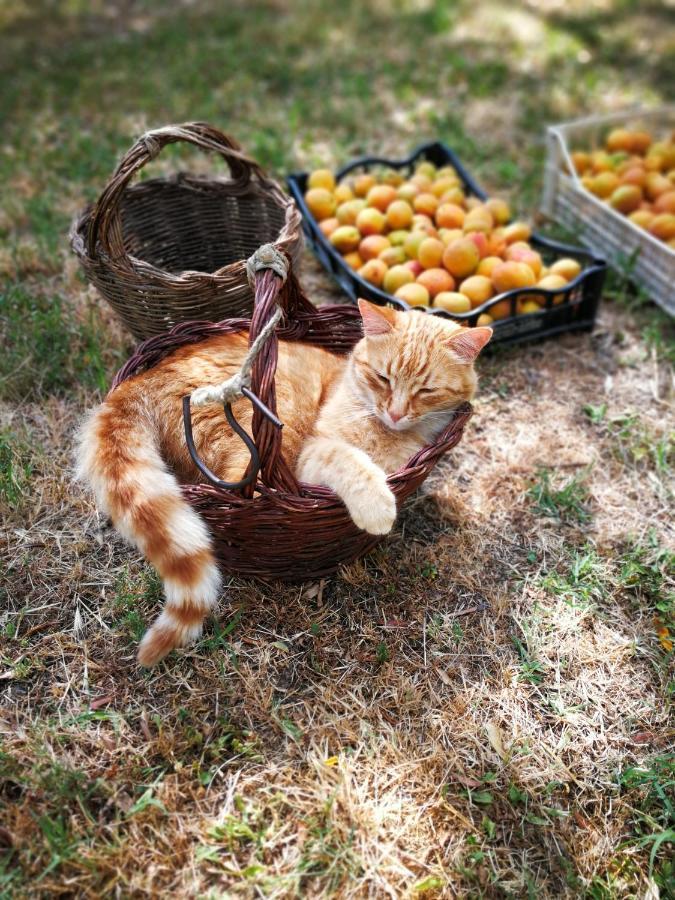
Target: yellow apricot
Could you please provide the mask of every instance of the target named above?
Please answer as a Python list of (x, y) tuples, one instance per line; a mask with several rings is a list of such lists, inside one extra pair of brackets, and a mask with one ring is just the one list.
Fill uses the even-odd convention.
[(572, 281), (581, 273), (581, 265), (577, 260), (570, 258), (561, 258), (551, 265), (545, 274), (543, 270), (540, 274), (540, 279), (549, 274), (554, 274), (562, 276), (568, 282)]
[(476, 273), (476, 274), (485, 276), (491, 279), (491, 275), (495, 267), (503, 262), (503, 258), (496, 256), (487, 256), (480, 260)]
[(360, 211), (365, 208), (365, 201), (357, 198), (341, 203), (337, 208), (336, 215), (341, 225), (354, 225)]
[(531, 287), (535, 285), (536, 278), (531, 268), (524, 263), (515, 261), (506, 261), (495, 267), (492, 272), (491, 279), (497, 293), (501, 293), (515, 289)]
[(413, 207), (416, 212), (432, 217), (435, 213), (439, 205), (439, 199), (432, 193), (428, 192), (424, 192), (417, 195), (413, 200)]
[(487, 313), (483, 313), (478, 316), (476, 324), (479, 327), (492, 325), (494, 320), (493, 316)]
[(418, 249), (417, 258), (423, 268), (428, 269), (440, 266), (444, 253), (445, 247), (442, 241), (436, 238), (428, 237), (419, 245)]
[(472, 307), (470, 299), (460, 292), (449, 291), (438, 293), (433, 299), (433, 307), (440, 308), (452, 313), (462, 313), (470, 311)]
[(476, 269), (480, 260), (480, 255), (476, 244), (469, 238), (463, 238), (450, 244), (445, 249), (442, 258), (443, 266), (456, 278), (465, 278), (472, 274)]
[(391, 246), (388, 238), (383, 235), (376, 234), (372, 234), (363, 238), (360, 243), (358, 249), (360, 255), (366, 262), (376, 258), (385, 250)]
[(332, 193), (328, 190), (324, 188), (319, 187), (308, 190), (304, 196), (305, 201), (309, 210), (315, 218), (319, 221), (333, 216), (336, 209), (336, 203)]
[[(538, 281), (536, 286), (550, 291), (559, 289), (565, 287), (568, 283), (566, 279), (562, 274), (552, 273)], [(531, 295), (530, 299), (534, 300), (540, 304), (545, 305), (547, 299), (545, 295)], [(558, 304), (564, 302), (564, 294), (559, 294), (554, 296), (553, 300), (553, 304)]]
[(392, 201), (388, 207), (386, 213), (387, 226), (392, 229), (405, 229), (412, 223), (413, 211), (409, 203), (404, 200), (401, 199)]
[(363, 265), (363, 261), (357, 251), (353, 251), (348, 253), (343, 256), (344, 261), (353, 269), (358, 271)]
[(376, 181), (375, 177), (368, 173), (364, 173), (356, 176), (353, 183), (353, 188), (354, 194), (358, 197), (365, 198), (369, 191), (376, 185)]
[(334, 230), (331, 234), (329, 238), (330, 243), (341, 253), (349, 253), (356, 250), (361, 240), (361, 235), (358, 229), (354, 226), (344, 225)]
[(492, 282), (489, 278), (483, 275), (474, 275), (462, 281), (459, 287), (459, 292), (469, 297), (473, 308), (479, 306), (494, 295), (494, 290)]
[(327, 219), (323, 219), (319, 224), (319, 228), (326, 237), (329, 237), (332, 232), (340, 225), (339, 221), (336, 217), (332, 217)]
[(516, 241), (527, 241), (530, 239), (532, 231), (530, 225), (524, 222), (515, 222), (505, 226), (501, 236), (508, 245)]
[(341, 183), (335, 187), (333, 194), (338, 205), (344, 202), (354, 199), (354, 194), (350, 186), (346, 183)]
[(318, 169), (311, 172), (308, 179), (308, 188), (322, 188), (332, 192), (335, 187), (335, 179), (333, 173), (327, 169)]
[(383, 213), (386, 212), (389, 205), (395, 201), (398, 197), (397, 190), (390, 185), (380, 184), (372, 187), (368, 192), (366, 200), (368, 207), (374, 207)]
[(358, 274), (367, 281), (375, 286), (380, 287), (383, 283), (384, 278), (388, 270), (386, 265), (382, 260), (376, 259), (370, 259), (358, 270)]
[(396, 265), (389, 269), (385, 275), (383, 281), (383, 287), (385, 291), (393, 294), (397, 292), (399, 288), (406, 284), (414, 282), (414, 276), (410, 269), (403, 265)]
[(379, 209), (371, 207), (366, 207), (359, 212), (356, 219), (356, 226), (362, 235), (367, 235), (380, 234), (385, 230), (386, 224), (386, 217)]
[(422, 284), (416, 283), (408, 283), (403, 285), (395, 292), (395, 296), (405, 301), (409, 305), (414, 307), (419, 306), (428, 306), (430, 303), (430, 298), (428, 290)]

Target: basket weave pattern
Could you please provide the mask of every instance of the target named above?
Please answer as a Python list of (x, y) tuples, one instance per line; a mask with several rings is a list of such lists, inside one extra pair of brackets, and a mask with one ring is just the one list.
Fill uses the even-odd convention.
[[(204, 484), (184, 485), (183, 495), (209, 525), (221, 566), (226, 573), (287, 581), (300, 581), (332, 574), (341, 564), (350, 562), (369, 551), (381, 539), (357, 528), (339, 498), (327, 487), (299, 483), (282, 455), (281, 432), (256, 409), (253, 414), (252, 431), (262, 464), (256, 484), (236, 492)], [(266, 269), (255, 275), (256, 302), (252, 321), (239, 319), (215, 323), (194, 322), (177, 325), (170, 333), (145, 341), (116, 376), (112, 390), (124, 380), (153, 366), (176, 348), (217, 335), (249, 329), (251, 343), (264, 327), (278, 302), (285, 314), (283, 321), (253, 364), (252, 391), (276, 413), (274, 385), (279, 340), (309, 342), (339, 353), (347, 353), (362, 336), (360, 314), (353, 306), (335, 305), (317, 309), (304, 297), (292, 272), (283, 286), (281, 277)], [(454, 417), (435, 442), (419, 450), (406, 465), (387, 478), (399, 506), (422, 483), (441, 456), (459, 442), (472, 410), (467, 402), (456, 410)]]
[[(273, 243), (297, 261), (302, 247), (301, 216), (292, 200), (243, 153), (236, 142), (208, 124), (190, 123), (149, 131), (126, 153), (98, 201), (73, 223), (70, 242), (88, 278), (112, 306), (135, 337), (140, 339), (165, 332), (178, 322), (198, 319), (216, 321), (227, 317), (250, 316), (254, 299), (246, 276), (245, 261), (260, 244)], [(222, 156), (230, 167), (230, 179), (208, 178), (182, 173), (166, 178), (149, 179), (129, 187), (131, 179), (167, 145), (183, 141)]]

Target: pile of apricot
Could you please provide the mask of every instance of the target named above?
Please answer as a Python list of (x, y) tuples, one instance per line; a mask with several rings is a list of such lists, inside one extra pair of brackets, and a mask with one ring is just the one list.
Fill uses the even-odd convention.
[(590, 152), (576, 151), (571, 154), (572, 161), (583, 185), (586, 189), (655, 237), (675, 250), (675, 132), (663, 141), (654, 141), (651, 134), (645, 131), (616, 128), (607, 135), (604, 148)]
[[(463, 314), (512, 289), (540, 287), (549, 291), (561, 290), (579, 275), (582, 267), (575, 259), (562, 258), (547, 266), (538, 252), (530, 245), (531, 227), (525, 222), (511, 221), (511, 212), (505, 200), (494, 197), (484, 201), (466, 194), (460, 177), (452, 166), (437, 167), (429, 161), (421, 161), (409, 176), (394, 170), (356, 174), (337, 183), (332, 173), (324, 168), (310, 173), (304, 200), (325, 236), (348, 264), (366, 281), (413, 306), (425, 306)], [(546, 295), (533, 293), (518, 300), (517, 314), (537, 313), (546, 303)], [(480, 315), (478, 325), (511, 316), (511, 300), (503, 300)], [(564, 301), (564, 294), (554, 294), (554, 304)]]

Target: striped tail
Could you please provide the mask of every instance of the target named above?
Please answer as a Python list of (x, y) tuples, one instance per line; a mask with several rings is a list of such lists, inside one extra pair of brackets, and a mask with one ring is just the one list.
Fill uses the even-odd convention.
[(145, 666), (153, 666), (174, 648), (192, 643), (201, 635), (205, 618), (216, 605), (221, 590), (221, 577), (213, 554), (211, 540), (204, 522), (182, 497), (179, 485), (159, 454), (155, 431), (147, 410), (125, 398), (112, 397), (92, 413), (79, 433), (78, 477), (90, 485), (101, 509), (109, 514), (120, 533), (138, 548), (156, 569), (163, 581), (166, 601), (163, 611), (143, 637), (138, 653), (138, 661)]

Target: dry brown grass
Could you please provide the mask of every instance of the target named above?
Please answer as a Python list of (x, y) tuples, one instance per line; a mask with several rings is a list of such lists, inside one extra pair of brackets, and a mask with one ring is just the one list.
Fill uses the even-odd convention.
[[(667, 658), (658, 639), (649, 598), (626, 588), (619, 571), (628, 543), (672, 545), (670, 474), (647, 455), (636, 460), (610, 423), (621, 413), (640, 416), (631, 432), (655, 446), (670, 426), (668, 367), (650, 354), (631, 315), (606, 307), (597, 332), (485, 359), (476, 414), (464, 440), (404, 512), (394, 535), (375, 554), (322, 584), (299, 587), (267, 586), (231, 580), (218, 622), (197, 648), (175, 654), (151, 673), (137, 669), (134, 658), (138, 634), (161, 600), (153, 574), (103, 523), (69, 476), (73, 431), (92, 394), (2, 408), (2, 422), (22, 437), (34, 469), (13, 509), (6, 506), (2, 534), (4, 560), (0, 788), (8, 896), (57, 896), (399, 897), (406, 896), (643, 896), (650, 885), (648, 851), (634, 843), (644, 792), (620, 790), (619, 773), (673, 749)], [(551, 468), (555, 490), (576, 475), (585, 488), (586, 522), (572, 502), (566, 524), (536, 514), (529, 491), (541, 467)], [(588, 555), (590, 567), (571, 590), (567, 580), (573, 559)], [(318, 296), (333, 290), (311, 261), (306, 276)], [(607, 403), (603, 422), (591, 422), (582, 407)]]

